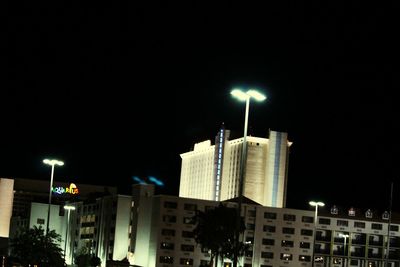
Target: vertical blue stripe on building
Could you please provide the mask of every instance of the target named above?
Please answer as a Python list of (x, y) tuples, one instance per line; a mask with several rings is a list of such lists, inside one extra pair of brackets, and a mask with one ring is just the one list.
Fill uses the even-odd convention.
[(281, 142), (282, 137), (280, 132), (276, 132), (275, 151), (275, 155), (273, 177), (272, 199), (272, 206), (275, 207), (276, 207), (277, 203), (277, 199), (279, 175), (280, 157), (281, 157), (280, 153), (281, 149)]
[(216, 177), (215, 175), (216, 183), (214, 197), (215, 200), (218, 201), (220, 197), (220, 190), (221, 184), (220, 186), (221, 179), (222, 165), (223, 147), (224, 141), (223, 143), (224, 137), (224, 129), (221, 129), (220, 132), (219, 137), (219, 141), (217, 145), (218, 145), (217, 150), (218, 159), (217, 160), (217, 165), (216, 170), (217, 168)]

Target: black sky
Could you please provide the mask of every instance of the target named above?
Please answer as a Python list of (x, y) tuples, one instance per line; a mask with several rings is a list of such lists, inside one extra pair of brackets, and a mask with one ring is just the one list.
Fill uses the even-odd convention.
[(395, 3), (384, 3), (388, 6), (368, 5), (362, 1), (305, 1), (262, 4), (250, 1), (188, 1), (184, 2), (126, 1), (106, 3), (58, 1), (46, 2), (11, 2), (1, 11), (6, 19), (5, 71), (0, 96), (0, 177), (48, 179), (49, 169), (40, 162), (45, 157), (55, 157), (65, 160), (66, 166), (56, 169), (56, 179), (123, 186), (129, 186), (133, 175), (144, 177), (151, 174), (163, 180), (167, 186), (160, 193), (177, 194), (180, 171), (180, 153), (189, 151), (195, 142), (213, 138), (222, 122), (231, 130), (242, 132), (245, 105), (236, 102), (228, 93), (235, 86), (260, 88), (269, 98), (265, 103), (251, 105), (249, 128), (251, 135), (266, 137), (269, 129), (288, 132), (290, 140), (294, 143), (291, 149), (288, 188), (288, 207), (306, 208), (309, 200), (317, 198), (329, 204), (386, 209), (389, 199), (390, 181), (395, 183), (395, 201), (399, 190), (399, 109), (397, 97), (399, 66)]

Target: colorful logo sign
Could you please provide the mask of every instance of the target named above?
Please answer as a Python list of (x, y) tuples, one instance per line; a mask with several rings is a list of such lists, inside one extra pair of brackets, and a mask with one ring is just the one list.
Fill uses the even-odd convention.
[(70, 187), (52, 187), (52, 192), (59, 195), (64, 194), (78, 194), (79, 192), (78, 188), (77, 187), (74, 183), (72, 183), (68, 186)]

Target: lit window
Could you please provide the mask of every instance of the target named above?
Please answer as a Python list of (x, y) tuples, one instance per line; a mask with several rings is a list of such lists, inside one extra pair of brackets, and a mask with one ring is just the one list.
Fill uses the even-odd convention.
[(180, 264), (182, 265), (186, 265), (190, 266), (193, 265), (193, 259), (185, 258), (181, 258), (180, 260)]
[(299, 255), (299, 261), (306, 262), (310, 262), (311, 260), (311, 256), (307, 255)]
[(293, 254), (285, 253), (281, 253), (281, 255), (280, 259), (283, 260), (287, 261), (291, 261), (293, 256), (291, 255)]
[(373, 214), (371, 210), (369, 208), (365, 213), (365, 217), (368, 218), (372, 218), (373, 216)]
[(166, 263), (171, 264), (173, 263), (173, 257), (167, 256), (160, 256), (159, 260), (161, 264), (162, 263)]

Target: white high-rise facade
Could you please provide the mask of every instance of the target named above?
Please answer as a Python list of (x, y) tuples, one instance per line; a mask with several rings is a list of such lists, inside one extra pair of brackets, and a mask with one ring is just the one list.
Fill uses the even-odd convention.
[(10, 179), (0, 178), (0, 237), (8, 238), (9, 236), (10, 220), (11, 220), (13, 204), (13, 194), (14, 194), (13, 190), (14, 180)]
[[(240, 174), (243, 138), (229, 140), (230, 131), (222, 127), (218, 133), (215, 140), (215, 145), (212, 145), (210, 140), (195, 144), (194, 150), (180, 155), (182, 159), (179, 196), (208, 200), (221, 201), (234, 198), (238, 196), (239, 179)], [(264, 206), (277, 207), (285, 207), (286, 197), (287, 170), (288, 164), (289, 148), (291, 144), (287, 138), (287, 133), (281, 132), (269, 131), (269, 139), (249, 136), (247, 138), (247, 158), (245, 162), (245, 169), (243, 187), (243, 195)]]

